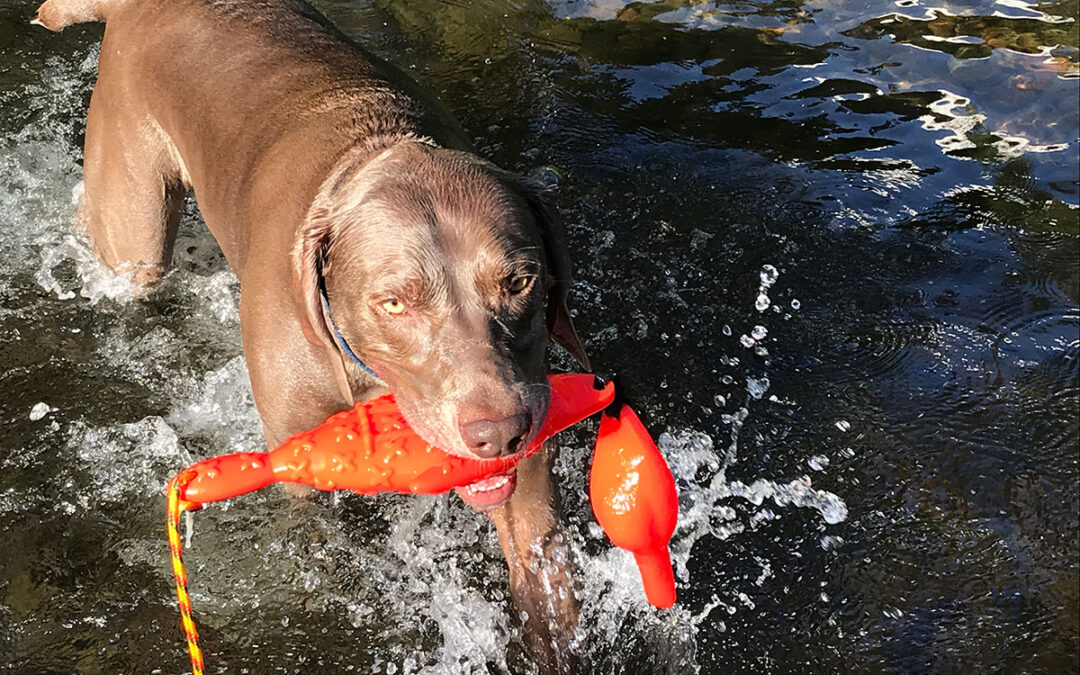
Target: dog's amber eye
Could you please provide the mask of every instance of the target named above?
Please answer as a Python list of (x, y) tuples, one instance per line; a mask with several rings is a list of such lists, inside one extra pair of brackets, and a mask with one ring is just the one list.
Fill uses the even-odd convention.
[(405, 312), (405, 304), (397, 299), (391, 299), (381, 303), (381, 307), (388, 313), (392, 315), (399, 315)]
[(528, 276), (517, 276), (510, 279), (508, 283), (508, 289), (511, 294), (516, 295), (522, 293), (531, 285), (532, 277)]

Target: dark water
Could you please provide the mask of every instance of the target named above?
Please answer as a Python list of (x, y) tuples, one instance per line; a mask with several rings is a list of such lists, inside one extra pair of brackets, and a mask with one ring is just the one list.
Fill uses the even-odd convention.
[[(588, 583), (581, 642), (595, 672), (1076, 672), (1080, 666), (1080, 113), (1080, 9), (1076, 0), (1032, 5), (1018, 0), (791, 2), (392, 2), (319, 2), (326, 15), (441, 96), (492, 160), (523, 173), (554, 166), (578, 267), (572, 303), (594, 363), (627, 379), (680, 479), (684, 518), (674, 541), (682, 603), (661, 615), (646, 607), (628, 561), (596, 536), (583, 495), (590, 431), (566, 435), (559, 469)], [(35, 3), (0, 0), (0, 670), (17, 673), (180, 672), (187, 666), (171, 591), (162, 523), (164, 481), (194, 456), (260, 446), (260, 433), (240, 355), (235, 282), (192, 209), (183, 226), (176, 271), (144, 302), (95, 264), (71, 226), (84, 117), (101, 27), (75, 27), (57, 36), (26, 26)], [(529, 672), (492, 529), (450, 498), (328, 496), (301, 504), (269, 491), (197, 514), (189, 559), (197, 615), (212, 672)]]

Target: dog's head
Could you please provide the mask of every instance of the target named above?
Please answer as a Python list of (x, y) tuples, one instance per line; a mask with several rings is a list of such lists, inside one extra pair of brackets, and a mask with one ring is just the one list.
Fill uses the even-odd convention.
[(564, 305), (571, 273), (565, 233), (539, 189), (466, 153), (440, 149), (416, 141), (395, 145), (358, 167), (351, 167), (327, 181), (311, 209), (294, 251), (297, 291), (307, 339), (329, 350), (342, 386), (348, 389), (347, 358), (332, 331), (335, 324), (346, 344), (388, 385), (410, 425), (429, 442), (458, 456), (487, 458), (515, 453), (534, 437), (546, 413), (549, 398), (545, 352), (549, 334), (588, 369), (588, 361)]

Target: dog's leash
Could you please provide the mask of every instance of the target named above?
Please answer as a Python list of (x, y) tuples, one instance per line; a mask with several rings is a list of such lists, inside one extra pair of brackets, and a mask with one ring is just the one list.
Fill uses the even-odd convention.
[(181, 494), (187, 486), (198, 474), (192, 470), (185, 470), (171, 479), (167, 491), (167, 536), (178, 604), (192, 668), (192, 675), (203, 675), (204, 662), (201, 650), (198, 644), (199, 637), (192, 614), (192, 608), (187, 586), (187, 576), (182, 557), (182, 544), (179, 532), (179, 522), (181, 515), (190, 507), (181, 498)]

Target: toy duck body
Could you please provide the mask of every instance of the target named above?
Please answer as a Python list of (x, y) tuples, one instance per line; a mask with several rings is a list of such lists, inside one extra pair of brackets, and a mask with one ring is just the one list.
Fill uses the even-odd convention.
[(547, 417), (533, 441), (523, 450), (511, 456), (483, 460), (453, 456), (421, 439), (408, 425), (391, 395), (358, 404), (352, 409), (331, 415), (322, 425), (293, 436), (269, 452), (238, 453), (210, 458), (192, 465), (181, 498), (187, 509), (253, 492), (275, 482), (299, 483), (327, 491), (341, 489), (363, 494), (386, 492), (437, 494), (512, 470), (523, 459), (535, 453), (549, 437), (608, 406), (614, 397), (613, 383), (600, 384), (595, 376), (580, 374), (549, 375), (552, 394)]

